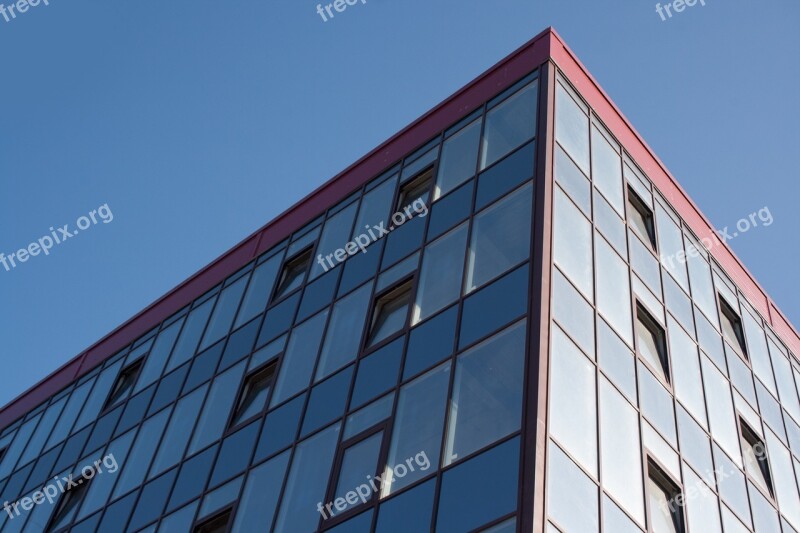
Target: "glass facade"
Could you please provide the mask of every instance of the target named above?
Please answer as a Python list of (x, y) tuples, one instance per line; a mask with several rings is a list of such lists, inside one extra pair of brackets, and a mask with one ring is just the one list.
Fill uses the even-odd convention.
[[(0, 532), (217, 532), (514, 532), (534, 521), (534, 505), (542, 505), (536, 532), (795, 532), (800, 530), (800, 365), (622, 146), (552, 62), (535, 63), (453, 119), (395, 161), (262, 254), (232, 268), (224, 280), (0, 432), (0, 498), (9, 504), (0, 515)], [(71, 478), (82, 482), (50, 496), (45, 487)]]

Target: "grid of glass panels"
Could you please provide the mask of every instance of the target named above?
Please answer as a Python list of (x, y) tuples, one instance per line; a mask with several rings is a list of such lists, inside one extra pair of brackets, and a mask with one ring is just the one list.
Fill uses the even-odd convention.
[[(511, 531), (516, 521), (527, 326), (538, 78), (533, 72), (296, 233), (250, 263), (0, 434), (0, 494), (4, 502), (28, 502), (0, 514), (1, 531), (193, 531), (210, 531), (225, 523), (236, 532), (263, 530), (294, 532), (328, 529), (340, 531), (474, 530)], [(112, 455), (116, 463), (66, 495), (40, 502), (37, 493), (48, 481), (72, 475), (80, 479), (84, 468)], [(381, 227), (392, 231), (358, 250), (346, 244)], [(334, 266), (325, 258), (342, 256), (338, 248), (346, 248), (345, 259)]]
[(546, 507), (549, 531), (566, 533), (605, 532), (795, 532), (800, 530), (800, 397), (800, 365), (769, 327), (565, 79), (556, 82), (553, 237)]

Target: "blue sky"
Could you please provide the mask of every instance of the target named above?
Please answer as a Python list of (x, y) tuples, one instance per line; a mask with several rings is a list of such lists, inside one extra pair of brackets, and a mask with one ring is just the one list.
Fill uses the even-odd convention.
[(616, 2), (537, 0), (367, 0), (323, 23), (312, 0), (146, 2), (50, 0), (7, 22), (0, 17), (2, 102), (0, 110), (0, 252), (8, 254), (107, 203), (114, 221), (99, 224), (8, 272), (0, 266), (0, 357), (4, 363), (0, 404), (4, 404), (133, 315), (548, 26), (555, 27), (717, 227), (728, 226), (767, 205), (775, 220), (771, 226), (754, 228), (729, 243), (794, 324), (800, 324), (800, 284), (797, 271), (799, 214), (794, 205), (800, 192), (795, 157), (798, 145), (800, 50), (800, 4), (794, 0), (709, 0), (662, 22), (651, 0)]

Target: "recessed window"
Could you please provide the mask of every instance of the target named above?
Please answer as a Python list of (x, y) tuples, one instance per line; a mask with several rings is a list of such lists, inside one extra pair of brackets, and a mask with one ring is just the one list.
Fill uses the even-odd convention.
[(278, 300), (287, 294), (299, 287), (302, 283), (312, 255), (312, 248), (308, 248), (285, 262), (273, 300)]
[(654, 219), (652, 211), (638, 195), (629, 186), (628, 191), (628, 222), (650, 246), (654, 250), (656, 250), (656, 243)]
[(663, 379), (669, 382), (669, 370), (664, 329), (659, 324), (642, 305), (637, 302), (637, 314), (636, 331), (637, 351), (642, 358), (648, 363), (652, 370), (659, 374)]
[(72, 522), (79, 507), (86, 493), (91, 480), (80, 477), (75, 481), (75, 485), (71, 487), (62, 495), (47, 531), (55, 531), (67, 525)]
[(421, 173), (418, 177), (417, 177), (402, 186), (398, 199), (395, 211), (399, 212), (403, 211), (406, 207), (413, 205), (415, 201), (420, 201), (425, 204), (428, 204), (433, 181), (433, 167)]
[(762, 439), (740, 418), (740, 440), (742, 449), (742, 453), (746, 471), (762, 489), (774, 496), (773, 488), (766, 447)]
[(339, 470), (335, 485), (331, 485), (333, 489), (326, 501), (333, 503), (319, 511), (325, 520), (366, 503), (374, 499), (377, 493), (377, 484), (375, 490), (362, 490), (359, 494), (359, 499), (346, 501), (345, 495), (361, 486), (370, 478), (378, 474), (380, 457), (384, 433), (382, 429), (365, 437), (357, 437), (342, 446), (341, 458)]
[(244, 421), (249, 419), (262, 412), (266, 406), (267, 399), (274, 380), (275, 368), (275, 364), (271, 364), (266, 367), (249, 375), (245, 379), (233, 419), (231, 421), (231, 428)]
[(223, 513), (199, 524), (193, 529), (194, 533), (225, 533), (228, 527), (231, 517), (232, 511), (228, 510)]
[(730, 345), (742, 356), (747, 357), (746, 345), (741, 320), (739, 316), (727, 302), (719, 295), (720, 312), (720, 316), (723, 336)]
[(104, 409), (108, 409), (127, 397), (130, 393), (134, 386), (137, 378), (142, 367), (143, 358), (140, 359), (129, 365), (122, 370), (118, 376), (112, 391), (107, 400)]
[(678, 486), (662, 470), (650, 460), (648, 467), (648, 476), (646, 487), (650, 521), (649, 533), (684, 533), (685, 529), (683, 516), (681, 492)]
[(406, 324), (411, 300), (412, 280), (408, 281), (378, 297), (375, 304), (371, 326), (368, 345), (372, 346), (378, 343), (404, 328)]

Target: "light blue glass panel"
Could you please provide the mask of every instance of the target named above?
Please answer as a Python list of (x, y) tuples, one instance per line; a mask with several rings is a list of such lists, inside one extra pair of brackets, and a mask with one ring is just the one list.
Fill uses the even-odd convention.
[(249, 283), (236, 320), (235, 327), (242, 325), (266, 309), (278, 273), (282, 262), (282, 254), (277, 254), (256, 268)]
[(768, 428), (765, 432), (767, 451), (774, 483), (775, 495), (782, 513), (796, 530), (800, 530), (800, 495), (793, 471), (792, 459), (788, 450)]
[(742, 320), (746, 337), (747, 348), (749, 357), (754, 373), (774, 396), (778, 394), (774, 379), (764, 332), (760, 325), (747, 310), (742, 310)]
[(598, 488), (556, 445), (551, 442), (548, 448), (548, 477), (547, 496), (549, 516), (557, 522), (564, 533), (586, 533), (599, 531), (598, 504)]
[(685, 505), (687, 520), (690, 530), (706, 533), (722, 533), (719, 512), (719, 505), (717, 497), (706, 484), (689, 469), (684, 468), (684, 481)]
[(167, 366), (166, 372), (171, 371), (190, 359), (195, 353), (200, 337), (202, 334), (214, 304), (214, 297), (195, 309), (189, 314), (169, 362)]
[(73, 425), (93, 384), (93, 379), (85, 383), (75, 390), (70, 396), (67, 404), (63, 411), (58, 423), (51, 434), (45, 447), (47, 449), (60, 442), (68, 436)]
[(237, 310), (248, 280), (249, 276), (246, 275), (222, 291), (215, 307), (199, 350), (203, 350), (227, 334), (230, 330), (233, 322), (234, 316)]
[(579, 210), (560, 189), (555, 188), (554, 208), (553, 247), (554, 260), (562, 270), (573, 282), (588, 300), (592, 302), (594, 297), (593, 292), (592, 226)]
[[(326, 221), (317, 249), (317, 255), (326, 256), (333, 253), (338, 249), (343, 249), (349, 240), (358, 207), (358, 202), (355, 202)], [(313, 280), (326, 271), (322, 263), (315, 260), (312, 261), (311, 272), (309, 276), (309, 280)]]
[(20, 465), (24, 465), (38, 456), (42, 450), (46, 440), (50, 434), (53, 427), (66, 404), (68, 398), (64, 397), (46, 410), (41, 422), (27, 445), (25, 450), (19, 462)]
[[(380, 185), (375, 189), (364, 195), (355, 224), (352, 237), (354, 238), (359, 235), (364, 234), (369, 235), (369, 230), (374, 228), (387, 220), (391, 213), (394, 194), (398, 179), (396, 175)], [(377, 230), (372, 231), (377, 235)]]
[(700, 364), (697, 347), (692, 340), (670, 315), (668, 321), (668, 333), (669, 345), (672, 367), (671, 367), (676, 397), (680, 400), (703, 426), (707, 429), (707, 421), (705, 409), (705, 399), (703, 393)]
[(617, 212), (624, 218), (624, 199), (622, 183), (622, 165), (618, 147), (610, 143), (594, 124), (591, 129), (592, 149), (591, 153), (592, 165), (592, 181)]
[[(691, 285), (692, 298), (715, 328), (719, 329), (719, 325), (715, 295), (712, 283), (711, 271), (707, 262), (700, 256), (696, 250), (692, 249), (693, 253), (688, 253), (686, 257), (688, 266)], [(690, 241), (686, 241), (688, 246)]]
[(372, 283), (370, 282), (341, 299), (334, 305), (321, 354), (316, 378), (317, 382), (355, 359), (361, 344), (361, 339), (372, 290)]
[(708, 359), (703, 358), (702, 365), (706, 398), (714, 399), (708, 405), (709, 422), (712, 436), (740, 468), (742, 466), (739, 446), (738, 425), (735, 418), (729, 383), (714, 365)]
[(182, 318), (164, 330), (160, 332), (156, 341), (148, 356), (144, 366), (138, 378), (133, 394), (142, 390), (159, 378), (169, 358), (171, 352), (184, 321)]
[(158, 533), (169, 533), (187, 531), (191, 531), (192, 524), (194, 523), (194, 516), (199, 502), (196, 501), (188, 505), (164, 518), (159, 526)]
[(189, 439), (203, 403), (209, 385), (206, 384), (184, 397), (178, 402), (157, 454), (149, 477), (152, 478), (175, 464), (182, 459)]
[(124, 464), (120, 465), (119, 479), (114, 491), (114, 498), (124, 494), (135, 487), (141, 485), (144, 480), (156, 449), (164, 430), (171, 409), (165, 409), (145, 422), (142, 426), (134, 445)]
[(190, 455), (204, 448), (215, 440), (221, 437), (240, 386), (246, 365), (244, 361), (224, 373), (216, 377), (211, 387), (205, 406), (196, 426), (195, 432), (188, 451)]
[(481, 160), (481, 169), (485, 168), (528, 140), (534, 137), (536, 129), (537, 89), (538, 81), (536, 79), (487, 113), (485, 129), (483, 138)]
[(231, 533), (248, 533), (256, 531), (269, 531), (274, 517), (291, 451), (287, 451), (282, 454), (261, 465), (250, 472), (240, 502)]
[(598, 310), (629, 346), (633, 346), (632, 329), (632, 319), (629, 276), (627, 266), (602, 237), (597, 236), (595, 240), (596, 265), (595, 267)]
[[(92, 482), (85, 496), (80, 510), (77, 516), (78, 521), (83, 518), (104, 507), (108, 500), (117, 478), (116, 472), (106, 471), (107, 475), (97, 476)], [(107, 460), (113, 467), (112, 460), (117, 463), (118, 467), (126, 463), (128, 454), (136, 432), (131, 430), (111, 443), (103, 457), (111, 457)]]
[(321, 515), (316, 512), (318, 503), (323, 503), (333, 461), (341, 424), (336, 424), (298, 444), (294, 455), (274, 533), (291, 533), (310, 532), (316, 530)]
[(556, 139), (575, 161), (585, 174), (589, 175), (589, 119), (587, 115), (569, 94), (560, 84), (556, 84)]
[(3, 456), (0, 465), (0, 480), (11, 474), (20, 457), (23, 453), (38, 423), (42, 417), (42, 413), (32, 419), (24, 423), (17, 432), (12, 444), (8, 448)]
[(434, 200), (443, 196), (474, 175), (476, 171), (477, 157), (479, 145), (481, 125), (483, 121), (479, 118), (449, 138), (444, 143), (437, 176)]
[(417, 323), (447, 306), (458, 298), (461, 292), (464, 258), (467, 242), (467, 234), (468, 224), (464, 223), (425, 247), (419, 277), (419, 281), (412, 319), (412, 325)]
[(662, 264), (677, 281), (685, 291), (689, 291), (688, 277), (686, 267), (682, 234), (678, 226), (660, 205), (656, 202), (656, 226), (661, 262)]

